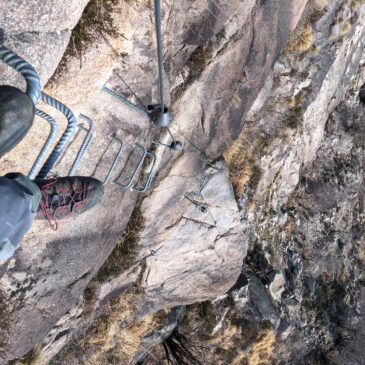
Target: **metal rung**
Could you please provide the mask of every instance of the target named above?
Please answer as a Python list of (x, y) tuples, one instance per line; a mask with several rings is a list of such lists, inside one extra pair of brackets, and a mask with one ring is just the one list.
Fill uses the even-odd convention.
[(153, 160), (153, 161), (150, 172), (145, 185), (144, 187), (137, 188), (137, 182), (131, 189), (131, 190), (143, 193), (151, 186), (153, 178), (155, 165), (156, 161), (156, 155), (152, 152), (146, 152), (146, 156), (151, 156)]
[(110, 95), (114, 97), (125, 104), (129, 106), (140, 113), (147, 117), (149, 120), (150, 118), (150, 114), (136, 105), (132, 103), (123, 97), (119, 95), (112, 90), (104, 86), (102, 89), (104, 91)]
[(50, 124), (51, 130), (48, 137), (31, 169), (28, 175), (29, 179), (34, 179), (39, 168), (44, 158), (55, 138), (57, 133), (57, 126), (55, 120), (50, 116), (44, 112), (36, 108), (35, 109), (35, 114), (40, 117), (47, 121)]
[(39, 77), (37, 73), (31, 65), (25, 60), (19, 56), (14, 52), (6, 47), (0, 42), (0, 59), (2, 60), (15, 70), (22, 74), (26, 81), (27, 86), (26, 93), (32, 101), (34, 105), (36, 105), (40, 96), (40, 92), (41, 88)]
[(109, 180), (113, 171), (120, 156), (124, 147), (124, 143), (118, 138), (116, 137), (115, 133), (112, 134), (108, 137), (118, 142), (121, 146), (115, 158), (107, 175), (103, 183), (104, 186)]
[[(135, 142), (134, 146), (139, 148), (142, 149), (143, 153), (143, 154), (132, 176), (128, 183), (129, 184), (124, 185), (120, 183), (116, 180), (113, 180), (113, 183), (119, 186), (119, 187), (127, 189), (130, 188), (134, 180), (142, 165), (147, 154), (147, 152), (145, 148), (139, 144)], [(125, 169), (123, 169), (120, 175), (122, 174), (123, 170)]]
[(41, 170), (37, 175), (36, 179), (45, 179), (47, 175), (50, 171), (61, 153), (68, 143), (75, 130), (76, 126), (76, 119), (74, 115), (70, 109), (66, 106), (57, 100), (50, 96), (42, 92), (41, 95), (41, 99), (45, 102), (53, 107), (65, 115), (68, 121), (67, 127), (51, 154), (46, 161)]
[[(82, 115), (79, 115), (80, 118), (86, 120), (89, 124), (89, 129), (86, 129), (87, 133), (74, 161), (72, 166), (69, 172), (69, 176), (74, 176), (74, 174), (79, 165), (80, 164), (83, 157), (90, 144), (93, 137), (92, 131), (94, 126), (94, 124), (92, 120), (86, 116), (81, 114)], [(85, 128), (80, 125), (78, 127), (81, 129), (85, 130)]]

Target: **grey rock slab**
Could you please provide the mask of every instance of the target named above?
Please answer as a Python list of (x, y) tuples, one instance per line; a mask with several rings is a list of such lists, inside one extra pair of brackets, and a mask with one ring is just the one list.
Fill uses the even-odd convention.
[[(231, 145), (241, 130), (244, 116), (261, 89), (271, 69), (273, 61), (281, 50), (291, 30), (287, 17), (280, 18), (290, 8), (284, 1), (253, 8), (250, 17), (250, 26), (242, 30), (237, 29), (236, 36), (231, 38), (229, 47), (223, 48), (206, 66), (197, 80), (187, 85), (179, 99), (174, 102), (175, 119), (172, 129), (186, 144), (185, 153), (173, 158), (165, 163), (170, 168), (165, 176), (160, 177), (158, 187), (145, 199), (142, 207), (146, 217), (146, 227), (142, 234), (141, 246), (145, 246), (144, 255), (150, 248), (159, 249), (157, 256), (147, 259), (147, 268), (143, 282), (148, 300), (159, 304), (157, 306), (185, 304), (210, 298), (223, 292), (232, 286), (238, 275), (246, 247), (240, 232), (235, 229), (235, 221), (238, 225), (239, 217), (232, 188), (229, 182), (220, 181), (224, 175), (215, 174), (204, 194), (212, 194), (208, 200), (208, 214), (204, 215), (184, 198), (183, 194), (196, 188), (204, 171), (201, 160), (196, 156), (200, 152), (185, 140), (188, 135), (194, 144), (212, 156), (218, 156)], [(268, 35), (273, 33), (276, 22), (281, 22), (281, 32), (275, 42)], [(242, 86), (238, 81), (245, 71), (248, 81)], [(287, 7), (284, 13), (273, 13), (273, 8)], [(193, 278), (199, 269), (199, 280)], [(229, 209), (224, 210), (225, 204), (232, 204)], [(237, 214), (234, 220), (229, 214)], [(269, 17), (272, 23), (264, 22)], [(199, 281), (199, 290), (195, 289)]]
[[(38, 342), (42, 340), (62, 316), (75, 306), (83, 290), (116, 245), (128, 221), (135, 204), (137, 194), (128, 190), (120, 188), (113, 184), (107, 184), (105, 188), (104, 197), (101, 203), (88, 212), (75, 219), (58, 222), (59, 227), (57, 232), (50, 231), (47, 221), (35, 221), (31, 230), (25, 237), (14, 257), (8, 260), (0, 269), (0, 284), (3, 291), (14, 303), (11, 316), (12, 322), (8, 330), (6, 343), (7, 349), (6, 357), (2, 360), (9, 360), (24, 355)], [(112, 179), (117, 178), (132, 151), (134, 140), (144, 144), (150, 140), (150, 123), (134, 119), (134, 124), (138, 124), (141, 129), (133, 129), (137, 136), (130, 133), (133, 116), (124, 123), (118, 116), (119, 108), (124, 106), (119, 102), (112, 99), (106, 94), (99, 91), (97, 108), (84, 106), (84, 114), (92, 116), (95, 123), (95, 135), (99, 136), (91, 144), (84, 161), (78, 170), (78, 174), (85, 176), (92, 175), (100, 179), (104, 178), (115, 156), (117, 145), (110, 145), (109, 134), (115, 132), (126, 144), (125, 153), (118, 163)], [(78, 148), (75, 142), (70, 148), (61, 163), (53, 170), (61, 175), (66, 175)], [(132, 155), (124, 177), (128, 178), (140, 156)]]
[(37, 32), (45, 32), (58, 30), (71, 29), (76, 25), (88, 0), (65, 0), (61, 1), (55, 0), (46, 1), (42, 0), (34, 0), (30, 1), (16, 0), (6, 1), (2, 0), (0, 4), (0, 24), (6, 33)]
[[(240, 223), (238, 209), (230, 182), (225, 173), (215, 173), (202, 193), (201, 201), (207, 206), (208, 212), (204, 214), (186, 199), (179, 202), (180, 208), (173, 205), (173, 201), (170, 202), (163, 185), (170, 184), (170, 179), (166, 179), (159, 184), (159, 190), (143, 201), (143, 209), (147, 217), (153, 212), (154, 216), (162, 216), (173, 210), (177, 221), (174, 226), (170, 224), (170, 220), (160, 221), (157, 226), (152, 221), (154, 233), (152, 237), (144, 232), (140, 243), (142, 247), (150, 247), (152, 239), (157, 255), (146, 259), (146, 270), (143, 277), (142, 284), (145, 291), (146, 300), (165, 307), (205, 300), (213, 297), (226, 291), (233, 285), (239, 274), (247, 247), (242, 238), (239, 227)], [(188, 156), (185, 156), (185, 170), (179, 165), (180, 174), (188, 176), (188, 171), (191, 166)], [(179, 209), (181, 213), (180, 218), (175, 215)], [(156, 207), (160, 207), (161, 211), (156, 211)]]
[[(239, 229), (240, 218), (232, 187), (226, 174), (215, 174), (202, 195), (208, 204), (208, 216), (204, 217), (183, 197), (184, 193), (196, 188), (205, 169), (196, 155), (197, 151), (190, 144), (185, 152), (174, 154), (165, 149), (158, 152), (159, 160), (154, 188), (141, 206), (146, 219), (146, 228), (141, 234), (141, 256), (162, 245), (156, 256), (147, 259), (143, 281), (146, 297), (145, 306), (154, 309), (208, 299), (226, 291), (232, 286), (240, 271), (247, 245)], [(184, 65), (196, 47), (215, 39), (212, 56), (193, 78), (184, 80), (181, 94), (172, 98), (175, 117), (173, 127), (204, 148), (211, 157), (219, 157), (237, 138), (242, 128), (244, 117), (260, 91), (293, 26), (291, 16), (291, 3), (287, 0), (277, 0), (254, 5), (252, 1), (241, 20), (238, 13), (234, 16), (216, 18), (218, 11), (205, 3), (196, 2), (196, 7), (202, 7), (207, 30), (195, 43), (187, 40), (197, 24), (196, 10), (181, 32), (188, 43), (186, 55), (181, 49), (176, 65)], [(3, 361), (24, 355), (38, 342), (43, 340), (57, 322), (75, 307), (84, 288), (113, 249), (128, 221), (137, 195), (108, 184), (102, 204), (77, 219), (61, 223), (58, 232), (51, 232), (46, 222), (36, 222), (13, 257), (1, 267), (0, 284), (6, 295), (14, 301), (5, 341), (7, 350)], [(80, 175), (104, 176), (114, 156), (108, 148), (108, 135), (113, 131), (126, 142), (125, 159), (131, 151), (133, 142), (138, 141), (149, 147), (154, 130), (148, 122), (99, 89), (106, 82), (121, 93), (127, 91), (111, 72), (115, 68), (128, 74), (125, 79), (131, 83), (138, 78), (137, 91), (142, 90), (142, 101), (155, 100), (157, 72), (151, 77), (153, 57), (153, 24), (150, 20), (151, 10), (140, 5), (123, 3), (123, 15), (129, 14), (122, 30), (127, 41), (113, 46), (119, 51), (128, 53), (124, 60), (115, 60), (105, 42), (89, 50), (84, 57), (81, 70), (79, 60), (73, 60), (69, 71), (60, 77), (47, 91), (72, 108), (76, 116), (80, 111), (95, 121), (95, 137), (78, 171)], [(44, 83), (51, 73), (51, 68), (41, 69), (45, 63), (42, 57), (47, 48), (38, 47), (28, 39), (16, 51), (33, 63)], [(62, 161), (54, 170), (61, 175), (67, 174), (80, 142), (80, 138), (70, 145)], [(22, 28), (10, 15), (9, 32), (13, 29), (17, 37), (24, 37), (27, 20)], [(58, 12), (60, 19), (64, 16), (65, 8), (79, 16), (81, 3), (75, 3), (76, 8), (68, 2), (62, 2), (62, 11)], [(223, 20), (228, 23), (224, 33), (228, 37), (225, 44), (216, 38)], [(42, 8), (36, 19), (48, 14), (47, 22), (51, 24), (54, 17), (53, 9)], [(58, 57), (66, 43), (66, 36), (61, 45), (48, 52), (50, 57)], [(69, 23), (56, 22), (52, 30), (66, 29), (77, 21), (71, 19)], [(15, 161), (13, 166), (23, 169), (30, 168), (29, 160)], [(219, 3), (226, 14), (235, 14), (234, 5)], [(170, 33), (167, 26), (166, 39), (175, 39), (178, 27), (172, 26)], [(166, 61), (166, 77), (173, 84), (173, 70)], [(121, 159), (113, 178), (118, 176), (126, 160)], [(165, 60), (172, 59), (177, 50), (167, 50)], [(50, 34), (45, 24), (40, 21), (41, 34)], [(33, 58), (25, 52), (36, 49)], [(181, 16), (171, 11), (170, 19)], [(28, 9), (18, 16), (25, 19)], [(241, 84), (243, 72), (248, 79)], [(10, 153), (4, 160), (12, 158)]]
[(259, 314), (263, 319), (267, 319), (271, 321), (273, 325), (277, 328), (279, 324), (280, 315), (278, 310), (275, 306), (271, 296), (268, 291), (258, 278), (252, 275), (250, 276), (247, 293), (249, 300), (253, 310)]
[[(181, 95), (178, 100), (174, 100), (174, 107), (177, 111), (175, 118), (180, 130), (190, 137), (192, 133), (189, 118), (195, 120), (196, 127), (193, 132), (193, 142), (200, 145), (206, 152), (209, 157), (216, 158), (226, 151), (237, 138), (242, 128), (245, 117), (263, 87), (276, 59), (288, 39), (292, 29), (290, 14), (293, 4), (286, 1), (263, 2), (262, 6), (253, 7), (246, 23), (240, 27), (236, 24), (235, 31), (227, 41), (230, 45), (221, 46), (217, 39), (203, 46), (213, 49), (213, 58), (206, 61), (206, 65), (200, 72), (194, 83), (194, 76), (188, 76), (185, 83), (188, 87), (181, 87)], [(216, 46), (219, 50), (216, 54), (214, 51)], [(198, 67), (195, 63), (189, 67)]]
[(284, 283), (285, 285), (285, 279), (282, 273), (277, 273), (279, 274), (276, 274), (274, 279), (272, 283), (269, 286), (270, 293), (273, 299), (280, 302), (282, 292), (285, 290)]
[[(71, 31), (67, 30), (57, 31), (53, 30), (48, 32), (37, 32), (29, 31), (14, 35), (13, 34), (5, 35), (4, 41), (4, 45), (13, 51), (32, 65), (40, 77), (41, 85), (44, 85), (53, 74), (62, 58), (70, 38)], [(25, 91), (25, 81), (21, 74), (16, 71), (2, 61), (0, 61), (0, 84), (6, 84), (18, 87)]]

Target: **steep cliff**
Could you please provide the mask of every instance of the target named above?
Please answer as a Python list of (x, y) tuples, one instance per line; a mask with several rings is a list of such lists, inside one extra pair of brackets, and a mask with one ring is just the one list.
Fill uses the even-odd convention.
[[(101, 363), (138, 363), (153, 346), (169, 338), (176, 326), (183, 335), (213, 345), (196, 355), (204, 363), (253, 363), (263, 347), (267, 347), (266, 361), (292, 363), (315, 360), (333, 349), (347, 327), (354, 328), (360, 317), (360, 287), (363, 280), (363, 202), (361, 198), (364, 110), (358, 94), (364, 82), (364, 7), (361, 1), (244, 1), (221, 1), (163, 2), (165, 96), (174, 111), (173, 133), (186, 144), (180, 153), (150, 143), (153, 139), (168, 143), (169, 139), (134, 110), (100, 90), (104, 84), (137, 103), (126, 82), (145, 105), (156, 101), (157, 76), (152, 5), (137, 1), (111, 1), (95, 2), (104, 7), (97, 13), (110, 25), (100, 29), (87, 29), (95, 23), (92, 0), (74, 29), (87, 2), (17, 2), (0, 5), (6, 43), (36, 67), (46, 91), (79, 113), (90, 116), (95, 122), (95, 138), (77, 173), (103, 179), (118, 147), (107, 138), (113, 132), (125, 142), (126, 149), (115, 176), (122, 171), (124, 161), (130, 160), (119, 181), (131, 172), (139, 156), (131, 153), (135, 142), (156, 150), (157, 162), (152, 188), (137, 198), (137, 194), (108, 183), (103, 204), (76, 220), (61, 223), (58, 232), (51, 232), (45, 223), (36, 222), (13, 257), (0, 267), (1, 311), (1, 358), (4, 363), (25, 356), (36, 364), (46, 364), (67, 344), (52, 362), (56, 364)], [(35, 158), (29, 151), (47, 136), (38, 119), (25, 141), (0, 161), (1, 174), (14, 169), (26, 173)], [(54, 172), (66, 175), (82, 139), (80, 135), (73, 140)], [(201, 197), (209, 212), (203, 213), (183, 196), (198, 189), (204, 175), (209, 178)], [(1, 64), (1, 82), (21, 85), (21, 79)], [(157, 346), (145, 363), (162, 363), (161, 350)], [(186, 312), (182, 306), (209, 300), (230, 291), (211, 303), (188, 307), (186, 320), (179, 326)], [(47, 84), (72, 37), (58, 70)], [(79, 48), (80, 33), (91, 32)], [(60, 131), (65, 122), (59, 117)]]

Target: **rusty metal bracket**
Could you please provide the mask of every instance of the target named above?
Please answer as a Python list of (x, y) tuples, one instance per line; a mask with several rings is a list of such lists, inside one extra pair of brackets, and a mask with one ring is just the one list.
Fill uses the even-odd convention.
[[(37, 103), (40, 96), (40, 92), (41, 88), (39, 77), (37, 73), (31, 65), (25, 60), (19, 56), (14, 52), (3, 45), (1, 39), (0, 42), (0, 59), (6, 63), (11, 67), (17, 71), (25, 78), (27, 86), (26, 89), (26, 93), (32, 101), (35, 107)], [(0, 38), (3, 38), (3, 34), (2, 33)]]

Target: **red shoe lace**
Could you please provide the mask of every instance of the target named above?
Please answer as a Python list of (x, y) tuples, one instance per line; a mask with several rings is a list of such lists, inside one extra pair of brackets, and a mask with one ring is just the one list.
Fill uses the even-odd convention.
[[(56, 231), (58, 227), (57, 219), (52, 215), (50, 210), (52, 205), (52, 200), (50, 205), (49, 203), (49, 199), (47, 198), (47, 194), (46, 190), (51, 186), (55, 184), (58, 180), (58, 176), (56, 176), (49, 179), (49, 182), (41, 187), (41, 199), (39, 204), (43, 213), (49, 224), (52, 230)], [(54, 223), (54, 225), (52, 224), (51, 219), (53, 219)], [(43, 200), (45, 197), (44, 202)], [(45, 200), (46, 203), (44, 203)]]
[[(78, 209), (86, 206), (85, 202), (86, 194), (86, 185), (84, 184), (82, 189), (76, 188), (79, 190), (83, 190), (77, 192), (75, 188), (75, 194), (71, 197), (71, 201), (73, 201), (75, 205), (74, 209)], [(76, 201), (74, 201), (74, 197), (76, 197), (77, 195), (78, 194), (78, 200)]]

